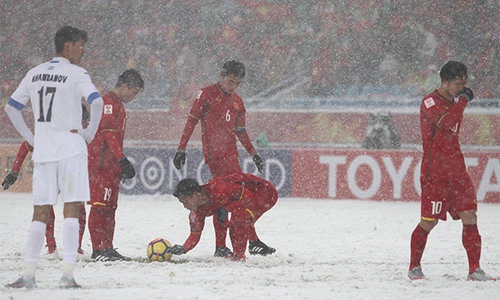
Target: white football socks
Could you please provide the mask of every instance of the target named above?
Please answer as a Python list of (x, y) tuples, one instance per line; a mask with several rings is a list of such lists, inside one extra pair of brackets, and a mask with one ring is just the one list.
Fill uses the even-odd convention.
[(23, 278), (28, 279), (34, 277), (36, 269), (37, 264), (39, 260), (39, 256), (44, 244), (45, 236), (46, 224), (38, 221), (33, 221), (30, 228), (26, 247), (24, 271)]

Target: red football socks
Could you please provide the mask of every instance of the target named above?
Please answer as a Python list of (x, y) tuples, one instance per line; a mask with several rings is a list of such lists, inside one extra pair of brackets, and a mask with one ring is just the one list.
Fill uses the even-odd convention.
[(410, 258), (410, 265), (409, 269), (411, 270), (415, 267), (420, 266), (422, 256), (426, 245), (427, 239), (429, 232), (425, 231), (420, 225), (417, 225), (413, 232), (411, 236), (411, 242), (410, 247), (411, 251)]
[(481, 253), (481, 248), (482, 242), (481, 237), (478, 230), (477, 224), (467, 225), (464, 224), (463, 227), (462, 238), (462, 242), (465, 249), (467, 253), (469, 264), (469, 274), (473, 273), (476, 269), (480, 267), (480, 262), (479, 264)]

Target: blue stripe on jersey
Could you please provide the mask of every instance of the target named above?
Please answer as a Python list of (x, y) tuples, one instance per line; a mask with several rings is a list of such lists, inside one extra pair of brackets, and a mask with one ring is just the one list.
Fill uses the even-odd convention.
[(57, 60), (54, 60), (50, 61), (50, 63), (59, 63), (61, 62)]
[(91, 103), (96, 99), (101, 97), (99, 93), (99, 91), (98, 93), (97, 91), (93, 93), (88, 96), (87, 100), (89, 104), (93, 104)]
[(237, 127), (235, 128), (237, 133), (246, 131), (246, 128), (244, 127)]
[(22, 104), (18, 102), (12, 98), (10, 98), (7, 103), (7, 104), (12, 106), (18, 110), (22, 110), (23, 109), (25, 105)]

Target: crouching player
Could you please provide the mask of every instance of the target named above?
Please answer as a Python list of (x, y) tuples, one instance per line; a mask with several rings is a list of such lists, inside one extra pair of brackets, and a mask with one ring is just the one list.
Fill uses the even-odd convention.
[[(276, 204), (278, 197), (278, 193), (275, 187), (268, 181), (254, 175), (242, 173), (235, 173), (224, 177), (217, 177), (200, 186), (195, 179), (188, 178), (180, 181), (172, 194), (179, 199), (186, 209), (190, 210), (189, 218), (191, 233), (183, 245), (174, 245), (168, 252), (177, 255), (183, 254), (194, 248), (200, 240), (206, 217), (216, 215), (218, 221), (228, 227), (230, 238), (233, 248), (233, 254), (226, 257), (236, 261), (244, 261), (247, 242), (249, 240), (249, 254), (269, 255), (277, 250), (268, 246), (259, 239), (255, 230), (254, 224), (262, 215)], [(228, 213), (231, 213), (231, 219), (228, 218)]]

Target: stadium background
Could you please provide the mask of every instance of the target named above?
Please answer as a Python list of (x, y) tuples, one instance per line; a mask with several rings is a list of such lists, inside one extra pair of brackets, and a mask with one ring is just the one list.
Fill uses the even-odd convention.
[[(187, 112), (198, 89), (218, 80), (219, 68), (227, 59), (236, 59), (246, 63), (247, 75), (240, 91), (248, 110), (248, 130), (253, 139), (263, 132), (272, 147), (260, 150), (270, 163), (277, 159), (282, 167), (270, 168), (269, 179), (278, 184), (284, 179), (273, 173), (277, 170), (288, 170), (280, 195), (319, 198), (395, 200), (418, 200), (416, 189), (403, 189), (400, 198), (388, 172), (378, 172), (369, 166), (384, 166), (384, 157), (392, 157), (397, 171), (409, 157), (413, 168), (419, 153), (418, 104), (423, 95), (437, 86), (439, 79), (437, 71), (448, 59), (465, 61), (469, 68), (469, 85), (478, 97), (467, 111), (462, 132), (462, 141), (472, 161), (471, 170), (477, 188), (488, 181), (489, 191), (480, 201), (498, 202), (497, 174), (499, 135), (498, 98), (500, 74), (498, 68), (500, 31), (499, 30), (499, 1), (403, 1), (384, 0), (364, 1), (254, 1), (250, 0), (170, 1), (21, 1), (0, 2), (0, 98), (4, 104), (28, 69), (50, 58), (53, 52), (53, 33), (62, 25), (70, 24), (88, 31), (90, 36), (83, 64), (102, 93), (114, 86), (117, 74), (130, 67), (137, 68), (146, 78), (146, 88), (135, 101), (128, 105), (127, 151), (136, 158), (137, 169), (159, 159), (162, 164), (145, 168), (136, 187), (122, 189), (129, 193), (167, 193), (181, 174), (170, 168), (170, 159), (180, 136)], [(401, 135), (403, 149), (390, 151), (361, 150), (360, 145), (365, 136), (369, 111), (390, 111), (395, 128)], [(346, 166), (357, 162), (361, 168), (353, 173), (359, 194), (346, 181), (338, 183), (340, 194), (332, 194), (331, 175), (320, 156), (346, 157)], [(1, 109), (0, 113), (1, 171), (7, 169), (21, 141)], [(194, 165), (199, 166), (199, 130), (190, 143)], [(30, 191), (30, 176), (24, 176), (12, 191)], [(146, 180), (158, 180), (163, 166), (166, 175), (164, 184), (157, 188)], [(199, 173), (189, 174), (205, 181), (206, 172), (201, 165)], [(348, 178), (348, 168), (339, 168), (337, 178)], [(373, 195), (370, 191), (379, 180), (382, 186)], [(24, 172), (29, 175), (30, 164), (26, 162)], [(247, 157), (242, 152), (242, 164)]]

